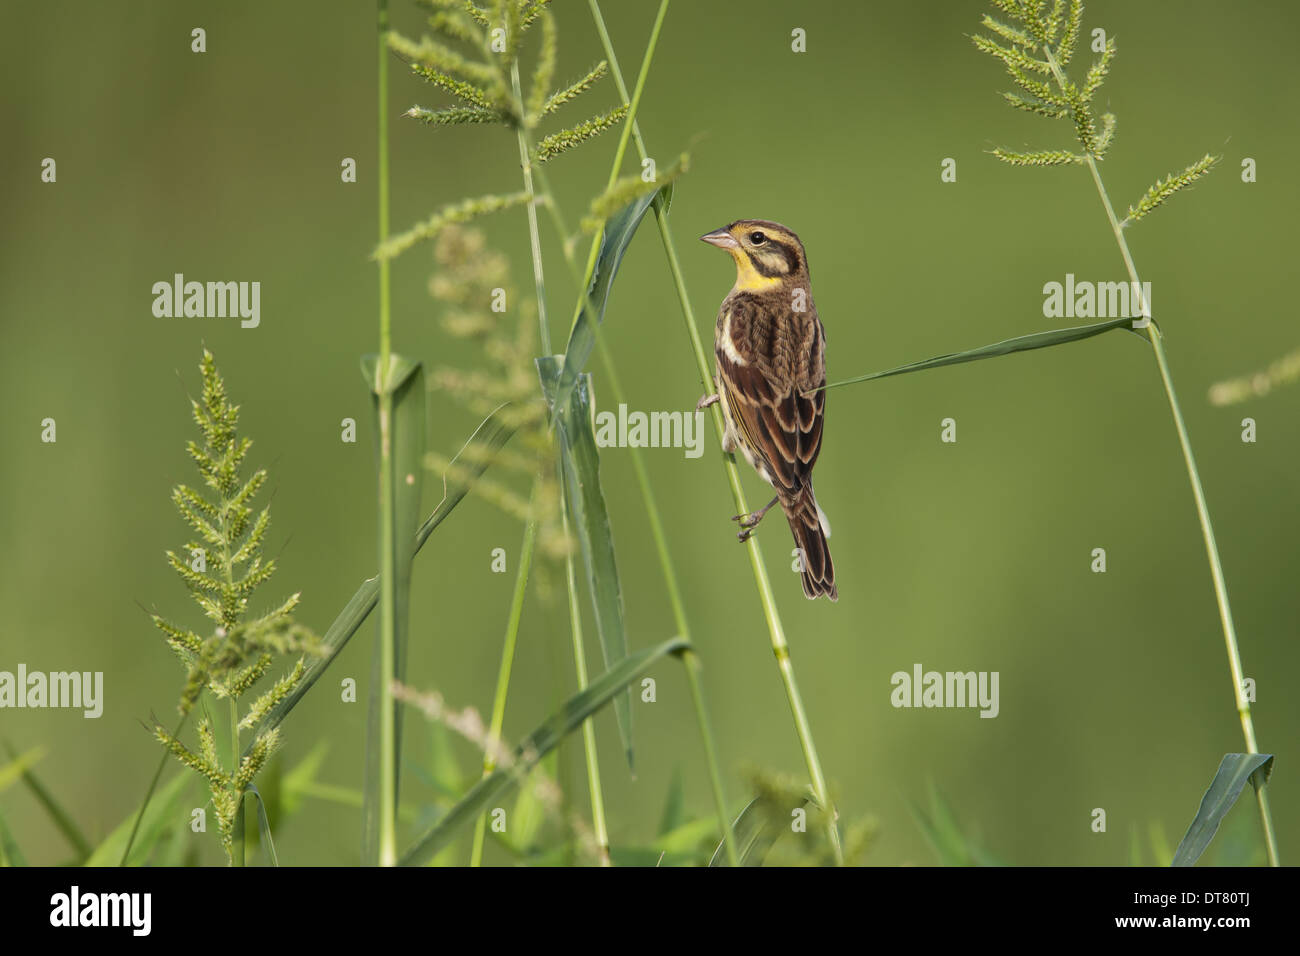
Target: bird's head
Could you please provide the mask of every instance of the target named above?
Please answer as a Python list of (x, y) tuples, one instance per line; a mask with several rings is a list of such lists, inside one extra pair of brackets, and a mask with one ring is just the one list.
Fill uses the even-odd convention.
[(738, 220), (723, 228), (702, 236), (702, 240), (730, 252), (737, 266), (737, 279), (735, 288), (740, 291), (764, 291), (774, 289), (807, 276), (807, 264), (803, 247), (797, 235), (778, 223), (762, 220)]

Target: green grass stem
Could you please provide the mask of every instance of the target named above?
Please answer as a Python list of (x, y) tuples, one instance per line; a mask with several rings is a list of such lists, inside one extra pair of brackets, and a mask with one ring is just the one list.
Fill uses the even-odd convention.
[[(1162, 382), (1171, 410), (1193, 494), (1212, 576), (1234, 691), (1234, 698), (1247, 750), (1251, 754), (1259, 753), (1248, 700), (1245, 695), (1244, 676), (1221, 560), (1201, 480), (1180, 406), (1169, 369), (1161, 332), (1155, 321), (1149, 321), (1145, 328), (1154, 350)], [(1094, 156), (1088, 151), (1085, 158), (1123, 259), (1131, 282), (1139, 297), (1138, 315), (1149, 315), (1149, 304), (1141, 301), (1141, 284), (1121, 223), (1117, 217)], [(1261, 780), (1255, 790), (1270, 866), (1280, 866), (1278, 850), (1265, 782)], [(1046, 57), (1059, 87), (1065, 92), (1068, 83), (1050, 47), (1045, 45)]]
[[(787, 642), (756, 536), (751, 536), (746, 544), (765, 619), (809, 775), (813, 794), (832, 819), (828, 833), (836, 860), (842, 863), (843, 851), (835, 813), (796, 680)], [(710, 393), (713, 389), (712, 375), (698, 331), (665, 212), (660, 202), (655, 201), (654, 212), (703, 386)], [(587, 0), (613, 76), (624, 102), (631, 101), (597, 0)], [(738, 513), (749, 513), (734, 458), (724, 457), (724, 465)], [(633, 113), (629, 111), (628, 122), (639, 152), (644, 160), (648, 155)], [(720, 411), (715, 404), (712, 414), (716, 432), (720, 443), (724, 427)]]

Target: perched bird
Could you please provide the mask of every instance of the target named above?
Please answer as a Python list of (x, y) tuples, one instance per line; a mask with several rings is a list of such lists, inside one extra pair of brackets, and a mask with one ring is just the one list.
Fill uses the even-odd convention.
[(824, 594), (834, 602), (838, 596), (828, 542), (830, 526), (812, 491), (812, 470), (821, 448), (826, 391), (812, 391), (826, 384), (824, 352), (825, 333), (812, 299), (806, 255), (798, 237), (783, 225), (763, 220), (740, 220), (700, 238), (730, 253), (737, 267), (737, 281), (720, 308), (715, 331), (716, 394), (700, 399), (697, 409), (720, 402), (726, 426), (722, 447), (725, 452), (741, 451), (754, 469), (775, 489), (775, 497), (759, 511), (733, 518), (741, 523), (740, 541), (747, 539), (768, 511), (779, 501), (801, 552), (803, 591), (810, 600)]

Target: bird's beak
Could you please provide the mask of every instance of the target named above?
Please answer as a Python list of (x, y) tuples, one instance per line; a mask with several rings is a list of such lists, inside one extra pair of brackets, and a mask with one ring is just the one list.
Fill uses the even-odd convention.
[(700, 237), (702, 241), (709, 243), (725, 250), (733, 250), (739, 248), (739, 243), (723, 228)]

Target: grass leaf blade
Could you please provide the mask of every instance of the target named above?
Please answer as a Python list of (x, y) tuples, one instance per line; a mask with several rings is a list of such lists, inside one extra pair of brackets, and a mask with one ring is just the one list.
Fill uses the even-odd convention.
[(1209, 788), (1203, 796), (1197, 813), (1173, 856), (1171, 865), (1176, 867), (1191, 866), (1198, 860), (1213, 839), (1223, 818), (1235, 803), (1248, 780), (1256, 786), (1266, 781), (1271, 772), (1274, 758), (1272, 754), (1259, 754), (1231, 753), (1225, 755)]
[[(79, 864), (89, 857), (93, 849), (89, 841), (71, 816), (41, 782), (30, 769), (30, 762), (26, 765), (21, 775), (23, 781), (55, 825), (76, 852), (76, 862)], [(5, 746), (11, 758), (16, 758), (16, 753), (7, 740)]]
[[(739, 865), (745, 867), (762, 867), (765, 858), (781, 832), (771, 824), (768, 809), (762, 796), (757, 796), (750, 801), (733, 822), (733, 831), (738, 853)], [(712, 867), (724, 867), (728, 865), (724, 842), (719, 842), (708, 865)], [(800, 806), (807, 807), (812, 800), (809, 795)]]
[(0, 792), (22, 779), (28, 774), (30, 767), (44, 757), (44, 748), (36, 747), (16, 756), (10, 749), (10, 762), (0, 768)]
[(250, 784), (245, 795), (256, 796), (258, 808), (257, 812), (261, 842), (266, 852), (272, 866), (277, 868), (280, 866), (273, 839), (265, 801), (255, 785)]
[(28, 864), (9, 828), (1, 807), (0, 810), (0, 868), (11, 867), (26, 867)]
[[(600, 483), (599, 457), (592, 425), (593, 416), (590, 393), (590, 376), (581, 376), (571, 394), (570, 402), (558, 411), (557, 428), (566, 494), (583, 558), (606, 669), (611, 669), (626, 657), (628, 648), (621, 589), (609, 516)], [(555, 409), (558, 382), (562, 377), (562, 357), (538, 357), (537, 365), (544, 393)], [(615, 698), (615, 711), (621, 739), (629, 765), (633, 767), (632, 720), (629, 692)]]
[(891, 376), (969, 362), (1069, 343), (1092, 337), (1117, 328), (1131, 328), (1134, 320), (1129, 318), (1118, 318), (1096, 324), (1053, 330), (1017, 337), (974, 349), (939, 356), (890, 369), (830, 383), (823, 388), (828, 389)]
[[(425, 446), (426, 393), (423, 366), (417, 361), (391, 353), (387, 370), (379, 369), (380, 356), (370, 355), (362, 359), (362, 372), (370, 388), (376, 417), (377, 456), (382, 453), (379, 444), (386, 442), (393, 458), (385, 489), (392, 502), (390, 530), (381, 535), (381, 553), (391, 545), (391, 554), (383, 555), (383, 566), (394, 569), (388, 600), (392, 604), (391, 636), (385, 612), (381, 614), (376, 653), (392, 644), (391, 672), (381, 674), (378, 655), (372, 676), (368, 726), (364, 821), (368, 836), (379, 820), (377, 799), (387, 785), (391, 806), (385, 810), (394, 821), (400, 788), (402, 710), (386, 691), (389, 681), (404, 681), (407, 652), (411, 573), (416, 548)], [(392, 707), (392, 725), (391, 754), (381, 744), (381, 718), (386, 719), (384, 701)], [(391, 418), (385, 435), (384, 408), (390, 409)], [(381, 600), (385, 583), (381, 578)]]
[(464, 797), (434, 824), (402, 858), (401, 865), (423, 865), (453, 838), (461, 827), (473, 821), (484, 807), (519, 781), (568, 734), (580, 727), (586, 719), (624, 691), (654, 663), (668, 655), (679, 655), (692, 646), (682, 638), (673, 638), (658, 645), (630, 655), (590, 683), (586, 690), (571, 698), (516, 748), (512, 766), (499, 768), (476, 784)]
[(181, 803), (193, 778), (190, 773), (182, 772), (171, 779), (156, 792), (144, 810), (136, 839), (131, 845), (129, 855), (123, 859), (139, 811), (132, 811), (96, 848), (84, 864), (89, 867), (104, 867), (121, 865), (134, 866), (144, 864), (155, 846), (169, 827), (175, 826), (179, 818)]
[(594, 317), (585, 306), (575, 322), (566, 347), (558, 394), (566, 396), (571, 392), (594, 348), (598, 325), (603, 323), (612, 286), (625, 252), (641, 222), (657, 197), (663, 195), (666, 205), (671, 195), (670, 185), (640, 196), (609, 218), (605, 224), (596, 264), (588, 290), (587, 304), (596, 310)]

